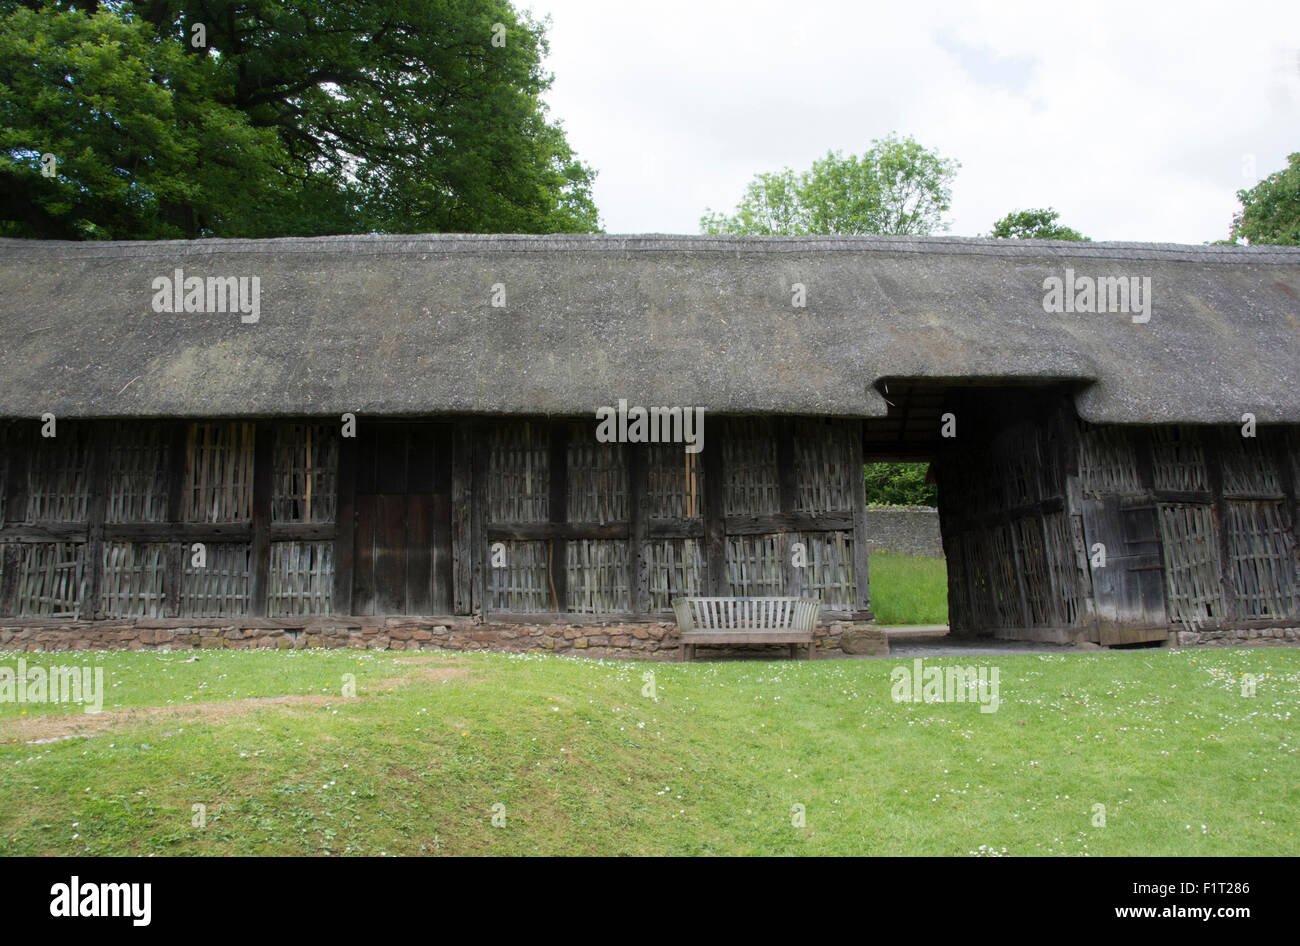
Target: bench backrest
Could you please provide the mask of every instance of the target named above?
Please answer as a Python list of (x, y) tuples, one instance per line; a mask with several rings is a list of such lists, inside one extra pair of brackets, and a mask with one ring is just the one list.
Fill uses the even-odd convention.
[(820, 611), (820, 600), (813, 598), (785, 597), (681, 597), (672, 600), (677, 622), (683, 631), (698, 630), (813, 630)]

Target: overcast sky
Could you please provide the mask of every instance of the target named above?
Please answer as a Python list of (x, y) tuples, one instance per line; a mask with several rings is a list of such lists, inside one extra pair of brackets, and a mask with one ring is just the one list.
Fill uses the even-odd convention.
[(580, 157), (599, 171), (594, 193), (604, 227), (609, 233), (697, 233), (705, 207), (730, 212), (753, 174), (789, 166), (800, 171), (829, 149), (862, 153), (874, 138), (896, 131), (959, 161), (948, 233), (986, 235), (995, 220), (1014, 209), (1053, 205), (1066, 223), (1094, 239), (1199, 242), (1227, 237), (1237, 190), (1285, 166), (1287, 153), (1300, 150), (1300, 0), (1272, 2), (1034, 2), (880, 3), (869, 0), (652, 0), (516, 0), (517, 7), (551, 17), (549, 69), (556, 77), (547, 100)]

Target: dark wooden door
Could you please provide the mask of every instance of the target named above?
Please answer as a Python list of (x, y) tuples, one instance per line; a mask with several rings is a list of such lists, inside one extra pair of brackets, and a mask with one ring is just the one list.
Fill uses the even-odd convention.
[(358, 464), (355, 503), (353, 610), (357, 615), (444, 615), (452, 613), (451, 497), (451, 425), (428, 423), (374, 423), (361, 426), (358, 432)]
[(1090, 557), (1094, 545), (1100, 543), (1106, 548), (1106, 566), (1091, 568), (1094, 597), (1100, 622), (1101, 643), (1109, 645), (1163, 639), (1167, 636), (1167, 619), (1157, 510), (1149, 502), (1125, 500), (1111, 496), (1104, 499), (1090, 499), (1083, 502), (1083, 524)]

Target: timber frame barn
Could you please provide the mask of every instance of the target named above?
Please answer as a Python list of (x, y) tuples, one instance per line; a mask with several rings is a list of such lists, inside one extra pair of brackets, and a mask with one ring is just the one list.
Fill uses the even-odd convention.
[[(0, 645), (40, 648), (219, 641), (213, 646), (388, 645), (548, 649), (651, 656), (674, 643), (670, 599), (680, 595), (813, 595), (823, 603), (820, 647), (835, 648), (826, 628), (871, 618), (862, 463), (872, 460), (929, 460), (937, 483), (954, 633), (1052, 641), (1217, 643), (1253, 636), (1295, 640), (1300, 619), (1300, 249), (937, 238), (429, 235), (120, 243), (0, 242)], [(625, 401), (636, 406), (705, 410), (703, 450), (692, 454), (679, 443), (600, 443), (596, 411)], [(1090, 299), (1071, 312), (1047, 312), (1045, 284), (1053, 277), (1148, 286), (1146, 319)], [(257, 293), (256, 310), (237, 306), (238, 289)]]

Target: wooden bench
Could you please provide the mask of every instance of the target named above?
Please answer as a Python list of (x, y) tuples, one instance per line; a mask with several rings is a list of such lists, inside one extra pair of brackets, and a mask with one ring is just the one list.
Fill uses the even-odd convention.
[(807, 644), (807, 658), (811, 659), (815, 628), (821, 605), (819, 599), (791, 597), (683, 597), (673, 599), (672, 604), (681, 633), (680, 644), (680, 660), (687, 661), (694, 659), (696, 645), (755, 644), (790, 644), (790, 657), (795, 657), (797, 644)]

